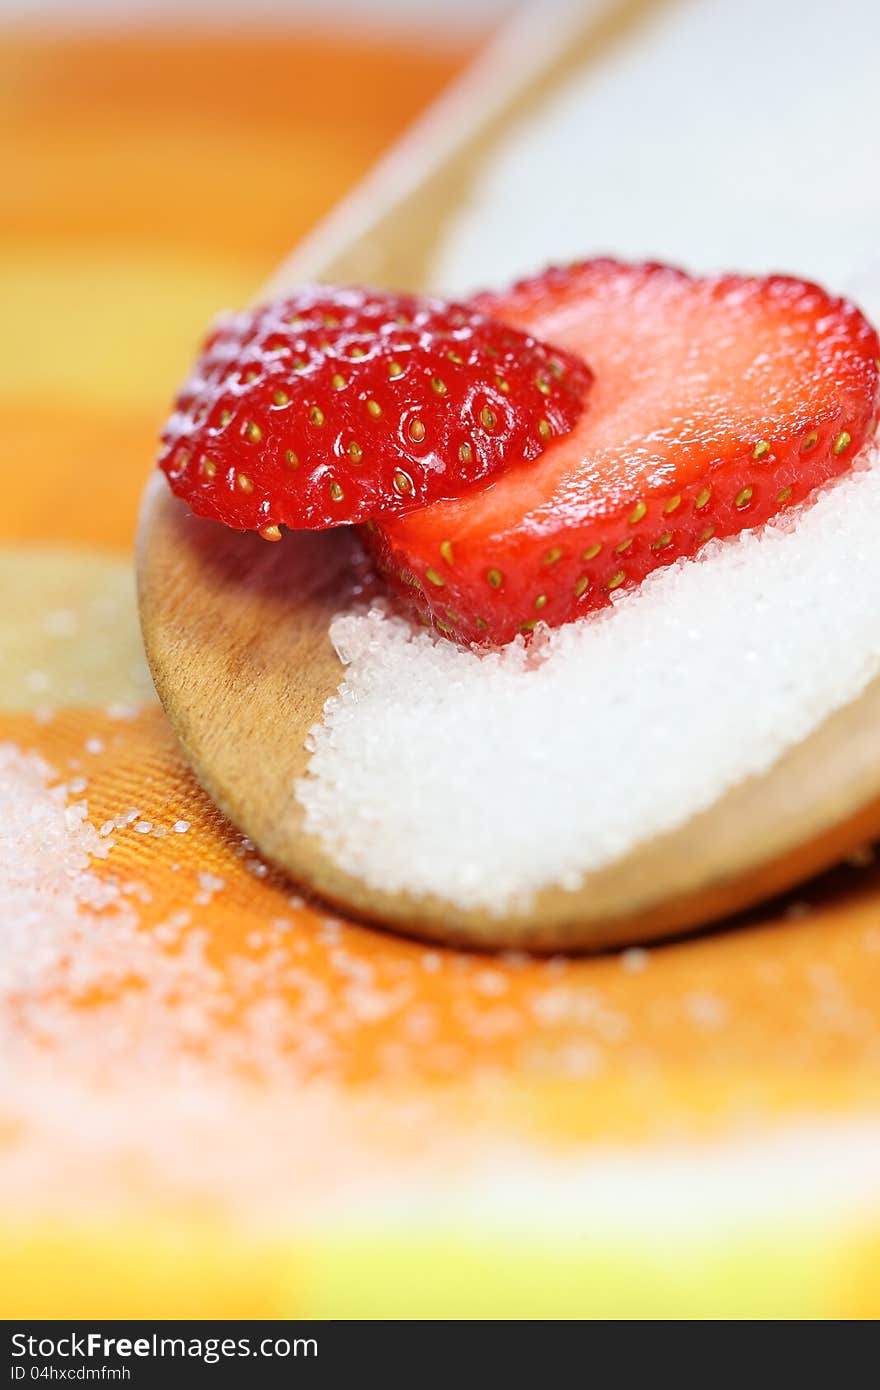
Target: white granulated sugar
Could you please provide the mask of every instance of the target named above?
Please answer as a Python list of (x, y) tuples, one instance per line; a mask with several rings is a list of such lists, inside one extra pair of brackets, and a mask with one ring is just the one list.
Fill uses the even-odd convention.
[(110, 846), (87, 820), (85, 802), (68, 803), (68, 787), (53, 784), (53, 771), (37, 756), (23, 754), (11, 745), (0, 744), (0, 1004), (6, 1003), (7, 991), (22, 992), (42, 977), (75, 946), (85, 923), (79, 912), (99, 912), (112, 900), (112, 890), (89, 869), (92, 858), (107, 858)]
[(875, 0), (841, 0), (832, 7), (795, 0), (690, 0), (662, 7), (576, 76), (506, 141), (474, 181), (433, 266), (433, 288), (459, 294), (478, 286), (499, 284), (552, 262), (599, 254), (680, 262), (693, 270), (785, 270), (819, 279), (852, 294), (880, 314), (880, 296), (869, 301), (867, 282), (880, 283), (880, 183), (877, 156), (880, 8)]
[[(586, 873), (612, 862), (641, 840), (681, 823), (739, 780), (762, 770), (864, 686), (880, 667), (880, 566), (875, 539), (880, 480), (876, 466), (824, 495), (792, 531), (791, 522), (711, 548), (701, 560), (666, 569), (603, 617), (561, 630), (528, 651), (519, 643), (486, 659), (460, 651), (378, 613), (337, 618), (331, 634), (348, 668), (345, 684), (311, 737), (309, 774), (297, 788), (309, 825), (341, 865), (377, 889), (436, 895), (463, 907), (520, 908), (545, 884), (576, 887)], [(450, 294), (505, 281), (554, 261), (600, 254), (676, 261), (695, 269), (783, 270), (817, 277), (880, 313), (880, 184), (876, 166), (877, 81), (880, 11), (874, 0), (840, 0), (831, 25), (823, 7), (792, 0), (685, 0), (641, 21), (503, 141), (471, 187), (434, 260), (432, 283)]]
[(436, 896), (466, 908), (526, 908), (534, 892), (551, 883), (574, 889), (586, 873), (614, 861), (641, 841), (682, 823), (740, 780), (765, 769), (880, 672), (880, 460), (875, 450), (851, 476), (828, 488), (797, 516), (706, 548), (702, 557), (660, 570), (602, 614), (547, 634), (529, 648), (519, 641), (489, 656), (462, 649), (376, 610), (336, 618), (330, 634), (347, 669), (344, 684), (317, 728), (307, 776), (296, 787), (308, 825), (343, 867), (375, 888)]

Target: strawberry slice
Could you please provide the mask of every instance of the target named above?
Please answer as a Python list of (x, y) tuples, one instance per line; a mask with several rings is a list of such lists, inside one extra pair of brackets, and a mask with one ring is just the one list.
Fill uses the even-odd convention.
[(461, 493), (512, 463), (534, 459), (553, 437), (569, 431), (581, 413), (591, 376), (584, 363), (470, 307), (392, 293), (313, 286), (261, 307), (223, 318), (209, 335), (165, 429), (160, 463), (173, 489), (195, 511), (239, 529), (255, 529), (271, 540), (280, 539), (280, 526), (317, 529), (405, 512)]
[(855, 307), (812, 284), (781, 276), (759, 279), (731, 275), (699, 280), (673, 268), (598, 260), (549, 272), (504, 294), (479, 296), (476, 307), (589, 360), (595, 374), (589, 408), (575, 429), (527, 467), (519, 466), (464, 497), (371, 528), (371, 543), (382, 567), (427, 622), (460, 641), (503, 642), (543, 621), (556, 626), (606, 604), (614, 592), (637, 584), (656, 567), (693, 554), (712, 536), (726, 537), (801, 502), (814, 488), (849, 468), (875, 424), (878, 402), (878, 336)]

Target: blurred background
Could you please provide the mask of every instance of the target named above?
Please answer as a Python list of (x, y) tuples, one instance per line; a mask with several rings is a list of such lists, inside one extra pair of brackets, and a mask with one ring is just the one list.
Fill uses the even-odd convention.
[[(0, 266), (6, 333), (0, 346), (1, 538), (66, 540), (127, 548), (158, 424), (203, 325), (218, 308), (248, 300), (283, 257), (453, 78), (516, 6), (505, 0), (262, 0), (245, 8), (225, 0), (0, 0), (0, 92), (3, 181), (0, 187)], [(601, 250), (676, 258), (695, 266), (781, 267), (813, 274), (873, 300), (880, 277), (880, 185), (875, 172), (880, 16), (875, 0), (820, 0), (581, 0), (582, 12), (596, 15), (602, 41), (592, 45), (590, 76), (559, 95), (557, 115), (570, 118), (563, 148), (541, 148), (546, 134), (536, 129), (530, 156), (543, 181), (523, 205), (521, 162), (504, 163), (475, 190), (506, 234), (486, 237), (474, 218), (452, 233), (441, 252), (435, 280), (454, 291), (531, 268), (543, 260)], [(535, 8), (549, 31), (573, 4), (548, 0)]]
[(243, 7), (225, 3), (150, 3), (4, 0), (0, 7), (0, 134), (3, 176), (0, 186), (0, 280), (6, 329), (0, 349), (1, 477), (0, 535), (9, 540), (50, 539), (125, 548), (131, 543), (137, 500), (160, 420), (201, 329), (219, 307), (247, 301), (281, 259), (458, 71), (505, 6), (485, 0), (462, 3), (265, 3)]
[[(46, 977), (25, 944), (0, 957), (0, 1052), (16, 1055), (0, 1081), (0, 1294), (47, 1315), (261, 1315), (299, 1311), (359, 1316), (479, 1311), (505, 1315), (874, 1314), (880, 1309), (880, 870), (869, 854), (725, 933), (591, 960), (494, 959), (437, 951), (321, 914), (259, 863), (189, 778), (152, 696), (141, 655), (130, 572), (137, 507), (165, 409), (207, 320), (221, 307), (247, 302), (294, 246), (457, 75), (514, 8), (503, 0), (142, 0), (0, 0), (0, 748), (34, 749), (85, 791), (95, 825), (132, 807), (165, 837), (122, 832), (108, 864), (125, 883), (133, 925), (89, 954), (95, 919), (78, 935), (75, 906), (48, 938)], [(560, 257), (599, 251), (812, 273), (880, 308), (879, 4), (863, 0), (582, 0), (585, 13), (614, 12), (584, 76), (558, 103), (571, 113), (563, 143), (533, 129), (526, 197), (520, 160), (503, 160), (468, 193), (474, 214), (451, 232), (434, 275), (455, 290)], [(562, 11), (550, 0), (535, 11), (549, 31)]]

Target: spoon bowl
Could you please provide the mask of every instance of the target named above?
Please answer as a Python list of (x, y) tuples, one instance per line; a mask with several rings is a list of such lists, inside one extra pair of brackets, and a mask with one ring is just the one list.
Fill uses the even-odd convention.
[(308, 834), (294, 788), (308, 765), (307, 735), (345, 674), (327, 635), (331, 618), (361, 593), (358, 547), (350, 532), (289, 533), (276, 545), (192, 515), (157, 474), (146, 489), (137, 550), (142, 633), (157, 690), (184, 752), (211, 798), (269, 859), (286, 870), (298, 884), (346, 912), (425, 938), (481, 948), (596, 949), (638, 942), (693, 929), (774, 895), (830, 865), (880, 831), (880, 680), (782, 757), (767, 774), (746, 780), (678, 829), (646, 842), (613, 864), (588, 876), (577, 890), (543, 889), (528, 909), (496, 915), (459, 908), (443, 900), (377, 891), (340, 868), (315, 836)]
[[(294, 788), (310, 760), (305, 740), (344, 675), (328, 636), (329, 621), (358, 591), (357, 543), (349, 533), (289, 533), (276, 545), (190, 515), (157, 474), (148, 487), (142, 511), (138, 548), (139, 603), (145, 646), (159, 696), (190, 763), (211, 797), (267, 858), (284, 868), (299, 884), (345, 911), (426, 938), (476, 947), (586, 950), (638, 942), (695, 928), (767, 898), (814, 874), (880, 832), (880, 680), (781, 758), (767, 773), (743, 782), (685, 825), (645, 843), (569, 891), (547, 886), (527, 910), (491, 915), (434, 899), (379, 892), (343, 871), (306, 829)], [(551, 26), (541, 3), (524, 10), (483, 58), (376, 171), (281, 268), (265, 293), (280, 293), (309, 279), (422, 289), (443, 230), (499, 140), (567, 77), (645, 11), (645, 0), (609, 6), (560, 0)]]

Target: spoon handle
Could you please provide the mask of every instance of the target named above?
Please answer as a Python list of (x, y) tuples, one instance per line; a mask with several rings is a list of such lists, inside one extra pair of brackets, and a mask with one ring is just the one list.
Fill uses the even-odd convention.
[(518, 9), (457, 81), (428, 110), (381, 162), (296, 248), (263, 288), (261, 297), (270, 297), (304, 281), (324, 280), (417, 290), (429, 287), (431, 259), (447, 224), (467, 199), (469, 190), (494, 148), (517, 123), (527, 118), (568, 76), (591, 61), (624, 28), (656, 4), (658, 0), (638, 0), (623, 7), (612, 0), (535, 0)]

